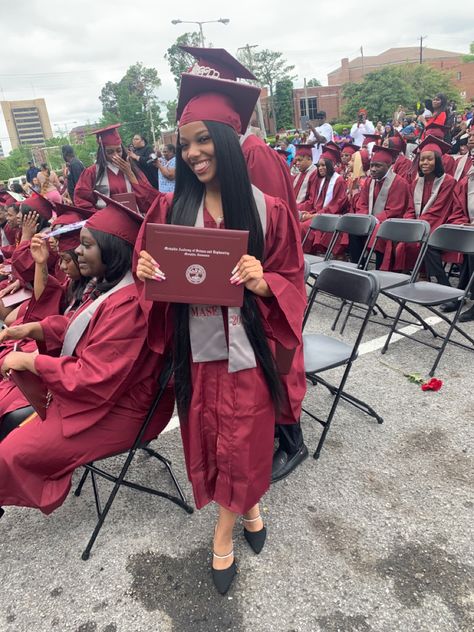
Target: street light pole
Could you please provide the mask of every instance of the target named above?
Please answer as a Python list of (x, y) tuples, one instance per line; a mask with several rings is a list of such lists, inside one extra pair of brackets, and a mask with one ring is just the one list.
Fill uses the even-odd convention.
[(175, 19), (171, 20), (172, 25), (185, 24), (197, 24), (199, 27), (200, 39), (201, 45), (204, 49), (205, 45), (204, 33), (202, 25), (212, 23), (221, 23), (225, 25), (229, 25), (230, 19), (226, 18), (220, 18), (216, 20), (200, 21), (188, 21), (179, 19)]
[[(237, 49), (237, 51), (241, 50), (245, 50), (247, 52), (249, 68), (252, 73), (254, 72), (254, 67), (252, 49), (257, 47), (259, 45), (252, 45), (246, 44), (246, 45)], [(260, 129), (266, 138), (266, 132), (265, 125), (261, 103), (259, 95), (257, 102), (257, 115)]]

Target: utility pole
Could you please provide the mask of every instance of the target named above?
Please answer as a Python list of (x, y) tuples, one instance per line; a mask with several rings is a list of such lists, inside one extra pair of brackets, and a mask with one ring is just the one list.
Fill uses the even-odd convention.
[[(237, 49), (238, 50), (246, 50), (248, 60), (249, 68), (252, 73), (254, 72), (254, 67), (252, 51), (251, 49), (258, 47), (258, 45), (252, 45), (246, 44), (246, 45)], [(263, 134), (266, 138), (266, 132), (265, 125), (262, 108), (260, 100), (260, 95), (257, 102), (257, 113), (259, 124), (259, 126)]]
[(152, 135), (153, 141), (153, 147), (155, 150), (156, 139), (154, 123), (153, 117), (151, 104), (150, 103), (150, 99), (148, 98), (146, 104), (147, 102), (147, 107), (149, 112), (150, 122)]
[(360, 49), (361, 55), (362, 75), (365, 76), (364, 59), (364, 55), (363, 48), (361, 45)]
[(424, 36), (420, 36), (420, 41), (419, 56), (419, 60), (420, 66), (423, 62), (423, 40), (424, 40), (428, 37)]

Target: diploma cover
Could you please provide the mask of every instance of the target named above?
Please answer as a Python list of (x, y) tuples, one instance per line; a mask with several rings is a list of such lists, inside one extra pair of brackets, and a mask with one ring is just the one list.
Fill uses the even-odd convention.
[(146, 280), (146, 299), (155, 301), (237, 307), (242, 307), (244, 285), (232, 285), (229, 280), (232, 275), (232, 271), (240, 259), (248, 251), (248, 231), (191, 227), (187, 226), (162, 224), (147, 224), (146, 229), (146, 250), (159, 264), (166, 277), (164, 281)]
[(32, 291), (27, 289), (22, 288), (24, 289), (20, 289), (13, 293), (5, 296), (1, 299), (3, 303), (4, 307), (13, 307), (20, 304), (26, 300), (29, 300), (32, 296)]
[(118, 194), (111, 195), (111, 199), (115, 200), (128, 208), (134, 212), (140, 214), (136, 200), (136, 196), (135, 193), (122, 193)]
[(48, 394), (48, 390), (41, 377), (30, 371), (19, 371), (11, 370), (10, 374), (10, 378), (26, 398), (42, 420), (46, 418), (48, 404), (50, 398)]

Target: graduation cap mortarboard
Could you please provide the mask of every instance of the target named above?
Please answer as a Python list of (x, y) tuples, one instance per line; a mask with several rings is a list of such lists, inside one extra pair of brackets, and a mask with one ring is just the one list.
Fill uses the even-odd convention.
[(121, 123), (117, 123), (89, 132), (88, 135), (96, 135), (97, 143), (106, 146), (118, 146), (122, 144), (122, 140), (118, 131), (118, 129), (121, 125)]
[(141, 225), (143, 221), (143, 217), (119, 202), (97, 191), (94, 192), (106, 203), (105, 207), (93, 213), (86, 223), (85, 228), (98, 230), (113, 235), (122, 239), (134, 245)]
[(442, 139), (430, 134), (418, 145), (416, 152), (420, 154), (424, 151), (432, 151), (440, 155), (447, 153), (451, 148), (451, 144), (447, 143)]
[(371, 160), (375, 162), (384, 162), (388, 164), (392, 164), (398, 156), (399, 152), (398, 149), (388, 148), (390, 147), (375, 146), (372, 151)]

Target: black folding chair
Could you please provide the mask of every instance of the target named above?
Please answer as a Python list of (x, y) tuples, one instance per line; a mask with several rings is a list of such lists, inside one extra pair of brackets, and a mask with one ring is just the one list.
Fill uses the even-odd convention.
[[(319, 418), (304, 407), (303, 411), (323, 426), (323, 431), (313, 457), (318, 459), (340, 399), (344, 400), (370, 416), (376, 419), (379, 424), (383, 423), (383, 418), (368, 404), (344, 391), (345, 384), (349, 376), (352, 365), (357, 357), (358, 349), (377, 298), (379, 290), (379, 284), (377, 278), (370, 272), (342, 267), (336, 262), (322, 270), (315, 284), (315, 292), (321, 291), (340, 299), (366, 306), (366, 313), (353, 345), (348, 344), (333, 337), (321, 334), (303, 334), (305, 372), (307, 378), (313, 385), (320, 384), (327, 388), (334, 396), (333, 402), (329, 414), (326, 419)], [(338, 386), (329, 383), (319, 375), (325, 371), (342, 366), (346, 367)]]
[[(92, 462), (83, 466), (85, 470), (75, 491), (75, 496), (80, 496), (84, 483), (90, 473), (98, 519), (90, 539), (81, 557), (84, 561), (89, 559), (91, 550), (97, 538), (105, 520), (111, 508), (119, 488), (123, 486), (167, 499), (182, 508), (189, 514), (193, 513), (193, 508), (187, 504), (184, 494), (171, 467), (171, 462), (146, 444), (143, 439), (156, 411), (160, 401), (167, 387), (173, 372), (172, 362), (170, 360), (162, 371), (158, 381), (158, 390), (148, 412), (132, 446), (128, 452), (119, 453), (128, 455), (117, 477), (98, 467)], [(146, 454), (159, 460), (166, 468), (178, 493), (178, 497), (159, 490), (126, 480), (125, 477), (138, 449), (143, 450)], [(101, 505), (96, 475), (114, 483), (112, 490), (103, 509)], [(115, 454), (104, 458), (111, 458)]]
[[(419, 252), (411, 274), (379, 270), (371, 270), (379, 281), (380, 293), (387, 296), (386, 290), (415, 281), (418, 276), (422, 261), (427, 248), (427, 243), (430, 233), (430, 224), (423, 220), (413, 220), (392, 218), (387, 220), (382, 223), (366, 258), (363, 269), (367, 269), (372, 259), (378, 243), (382, 241), (390, 241), (394, 243), (417, 244), (419, 248)], [(348, 320), (350, 316), (359, 317), (352, 313), (353, 304), (349, 304), (340, 332), (343, 333)], [(412, 310), (408, 310), (416, 319), (417, 323), (427, 329), (432, 328)], [(332, 326), (333, 332), (346, 304), (343, 302)], [(384, 319), (392, 319), (378, 303), (375, 307)], [(391, 325), (374, 319), (370, 321), (388, 327)]]
[[(407, 309), (407, 303), (423, 306), (440, 318), (449, 325), (447, 333), (443, 336), (440, 332), (436, 332), (437, 336), (443, 339), (441, 346), (414, 337), (398, 329), (397, 333), (439, 351), (428, 375), (433, 376), (448, 343), (454, 344), (463, 348), (474, 350), (474, 339), (470, 336), (457, 324), (459, 316), (470, 292), (474, 279), (474, 271), (464, 291), (453, 287), (422, 281), (412, 281), (408, 284), (388, 290), (386, 294), (395, 300), (399, 301), (400, 306), (397, 313), (382, 351), (382, 354), (386, 352), (392, 336), (400, 319), (402, 312)], [(442, 225), (433, 232), (428, 241), (428, 246), (443, 251), (459, 252), (465, 255), (474, 254), (474, 227), (468, 226)], [(436, 308), (444, 303), (459, 300), (458, 308), (452, 319)], [(451, 339), (451, 336), (454, 330), (469, 341), (470, 345)]]
[[(323, 261), (317, 262), (311, 265), (310, 272), (310, 278), (316, 280), (319, 274), (329, 265), (333, 264), (332, 253), (340, 237), (344, 234), (367, 238), (359, 261), (356, 263), (345, 261), (337, 261), (338, 265), (352, 269), (363, 268), (364, 254), (367, 248), (369, 241), (377, 223), (373, 215), (351, 214), (339, 216), (334, 236), (331, 242), (331, 247), (328, 257)], [(304, 328), (315, 299), (316, 293), (315, 285), (314, 283), (309, 294), (307, 305), (304, 315), (303, 322), (303, 328)]]
[(311, 265), (318, 262), (326, 260), (330, 258), (337, 224), (340, 216), (333, 214), (317, 214), (312, 220), (307, 232), (302, 242), (303, 247), (310, 233), (316, 231), (333, 235), (333, 240), (332, 238), (324, 256), (321, 256), (309, 254), (304, 254), (304, 259)]

